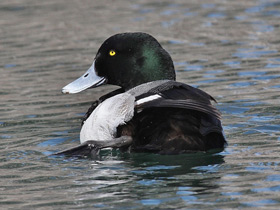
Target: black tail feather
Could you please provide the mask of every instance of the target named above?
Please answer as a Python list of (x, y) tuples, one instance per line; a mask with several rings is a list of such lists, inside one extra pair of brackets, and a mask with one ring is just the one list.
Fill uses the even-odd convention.
[(100, 150), (104, 148), (117, 148), (128, 147), (132, 142), (132, 137), (128, 136), (121, 136), (121, 137), (110, 140), (102, 141), (96, 141), (92, 140), (84, 142), (84, 143), (79, 145), (62, 151), (57, 153), (51, 154), (54, 155), (62, 155), (66, 156), (87, 157), (96, 157), (99, 153)]

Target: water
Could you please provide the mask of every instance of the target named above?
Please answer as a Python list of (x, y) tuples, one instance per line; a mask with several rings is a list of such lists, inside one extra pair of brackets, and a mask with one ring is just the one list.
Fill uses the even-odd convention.
[[(2, 0), (0, 4), (0, 141), (0, 201), (1, 209), (94, 209), (233, 209), (278, 209), (280, 205), (280, 161), (279, 154), (280, 132), (279, 85), (280, 75), (280, 40), (279, 36), (280, 2), (271, 0), (233, 1), (220, 1), (216, 0), (204, 1), (149, 1), (145, 0), (123, 1), (89, 1), (52, 0), (46, 1), (24, 0)], [(79, 144), (80, 119), (93, 101), (116, 87), (106, 86), (84, 92), (77, 95), (62, 95), (60, 91), (62, 87), (83, 73), (89, 67), (100, 44), (108, 37), (116, 33), (126, 31), (143, 31), (154, 35), (172, 55), (177, 71), (177, 79), (206, 91), (218, 99), (217, 107), (222, 111), (224, 128), (229, 145), (224, 151), (217, 154), (201, 153), (172, 156), (164, 156), (152, 154), (122, 154), (116, 151), (103, 151), (99, 160), (54, 157), (49, 155), (55, 152)]]

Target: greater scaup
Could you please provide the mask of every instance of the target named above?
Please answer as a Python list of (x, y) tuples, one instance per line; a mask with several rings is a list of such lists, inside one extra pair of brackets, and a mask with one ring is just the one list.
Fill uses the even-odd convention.
[(77, 93), (89, 88), (93, 88), (105, 84), (110, 84), (120, 86), (120, 88), (103, 96), (98, 100), (94, 102), (84, 117), (80, 137), (81, 145), (58, 153), (68, 155), (89, 155), (103, 148), (109, 147), (138, 152), (151, 152), (163, 154), (175, 154), (196, 151), (205, 151), (213, 149), (222, 149), (226, 146), (226, 142), (220, 120), (220, 114), (210, 101), (216, 101), (213, 97), (201, 90), (179, 82), (175, 82), (175, 72), (173, 62), (169, 54), (161, 46), (155, 38), (147, 33), (123, 33), (112, 36), (103, 43), (97, 53), (93, 63), (87, 72), (78, 79), (69, 84), (62, 89), (62, 93)]

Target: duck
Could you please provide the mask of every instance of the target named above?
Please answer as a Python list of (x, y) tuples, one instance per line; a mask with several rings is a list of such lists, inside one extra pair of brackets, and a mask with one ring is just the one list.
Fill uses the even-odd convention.
[(171, 56), (152, 35), (141, 32), (127, 32), (113, 35), (104, 41), (97, 53), (90, 68), (79, 78), (62, 88), (62, 93), (67, 94), (78, 93), (87, 89), (96, 88), (105, 84), (115, 85), (119, 88), (102, 96), (92, 104), (82, 120), (82, 126), (80, 134), (80, 145), (57, 153), (72, 156), (90, 156), (98, 154), (101, 149), (108, 148), (117, 148), (122, 151), (137, 152), (149, 152), (167, 155), (202, 151), (223, 150), (227, 145), (221, 122), (221, 114), (213, 104), (217, 101), (210, 95), (204, 91), (181, 82), (176, 81), (175, 69)]

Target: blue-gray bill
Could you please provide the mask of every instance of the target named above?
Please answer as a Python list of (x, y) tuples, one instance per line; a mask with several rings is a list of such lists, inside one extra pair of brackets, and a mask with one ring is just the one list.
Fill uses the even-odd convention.
[(96, 87), (106, 82), (106, 79), (97, 75), (95, 69), (95, 61), (94, 61), (91, 67), (79, 78), (62, 88), (62, 93), (68, 94), (72, 94), (77, 93), (92, 87)]

